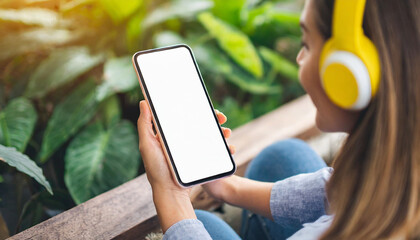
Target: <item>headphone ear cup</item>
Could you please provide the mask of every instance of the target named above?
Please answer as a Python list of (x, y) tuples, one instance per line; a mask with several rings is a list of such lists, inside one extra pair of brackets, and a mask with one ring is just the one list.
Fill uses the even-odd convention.
[(378, 89), (379, 88), (380, 78), (381, 73), (380, 72), (381, 67), (380, 66), (380, 60), (378, 51), (376, 47), (372, 41), (367, 37), (364, 35), (361, 39), (360, 44), (360, 48), (362, 51), (361, 50), (358, 54), (365, 64), (365, 65), (368, 70), (370, 78), (370, 82), (372, 91), (371, 96), (375, 96)]
[(379, 59), (375, 45), (364, 35), (358, 49), (363, 49), (363, 51), (358, 51), (355, 53), (343, 50), (337, 50), (334, 38), (329, 39), (324, 45), (320, 57), (319, 69), (322, 87), (331, 101), (338, 106), (345, 109), (354, 110), (359, 110), (365, 108), (369, 103), (379, 84), (379, 72), (380, 70)]
[(335, 51), (328, 55), (321, 69), (321, 73), (322, 85), (327, 95), (333, 103), (345, 109), (358, 110), (365, 108), (369, 104), (371, 97), (371, 89), (369, 73), (363, 61), (353, 53), (345, 51)]

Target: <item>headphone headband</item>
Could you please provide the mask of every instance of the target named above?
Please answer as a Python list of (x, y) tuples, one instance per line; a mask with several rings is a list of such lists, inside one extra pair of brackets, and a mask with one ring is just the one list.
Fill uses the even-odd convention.
[(372, 41), (365, 36), (363, 30), (363, 22), (366, 0), (335, 0), (335, 3), (332, 22), (332, 36), (324, 45), (320, 58), (320, 75), (323, 87), (330, 100), (338, 106), (346, 109), (359, 110), (365, 108), (375, 94), (379, 85), (380, 77), (380, 65), (379, 56), (376, 48)]
[(336, 41), (337, 47), (343, 50), (350, 51), (355, 51), (358, 43), (363, 35), (363, 28), (362, 26), (366, 0), (335, 0), (335, 3), (333, 15), (333, 25), (332, 34)]

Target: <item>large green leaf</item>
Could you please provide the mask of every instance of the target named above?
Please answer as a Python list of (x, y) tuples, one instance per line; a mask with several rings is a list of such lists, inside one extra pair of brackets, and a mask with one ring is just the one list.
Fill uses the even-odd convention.
[(131, 52), (135, 52), (138, 48), (140, 41), (141, 36), (143, 33), (143, 28), (142, 23), (144, 20), (145, 10), (140, 13), (135, 14), (128, 22), (126, 25), (126, 35), (127, 47), (130, 53)]
[(4, 161), (9, 165), (26, 174), (33, 178), (39, 183), (45, 187), (50, 194), (53, 194), (51, 187), (49, 183), (45, 178), (43, 174), (42, 169), (37, 166), (34, 161), (27, 156), (19, 152), (13, 147), (6, 147), (0, 144), (0, 160)]
[(71, 48), (61, 49), (53, 52), (48, 58), (41, 62), (31, 77), (24, 95), (27, 97), (42, 97), (50, 91), (62, 85), (74, 80), (98, 64), (103, 60), (103, 54), (95, 55), (90, 55), (88, 47), (69, 47)]
[(256, 51), (254, 46), (247, 36), (243, 33), (232, 26), (219, 19), (215, 18), (211, 13), (206, 12), (200, 14), (198, 18), (199, 20), (212, 36), (214, 36), (217, 40), (222, 49), (227, 53), (241, 66), (256, 77), (260, 79), (263, 75), (263, 69), (261, 61)]
[(259, 47), (259, 51), (262, 56), (277, 72), (290, 79), (293, 80), (297, 81), (298, 79), (298, 69), (296, 65), (292, 63), (288, 60), (272, 50), (264, 47)]
[(102, 102), (99, 110), (98, 111), (101, 115), (103, 122), (106, 127), (110, 127), (113, 126), (119, 122), (122, 114), (121, 111), (122, 110), (120, 104), (118, 97), (116, 95), (112, 95)]
[(209, 46), (197, 46), (192, 48), (198, 61), (202, 67), (211, 72), (216, 74), (220, 74), (227, 80), (232, 83), (236, 85), (241, 89), (248, 92), (255, 94), (279, 94), (281, 91), (281, 85), (274, 85), (267, 83), (263, 81), (258, 81), (248, 74), (237, 67), (232, 63), (220, 52), (214, 48), (212, 48)]
[(104, 72), (103, 81), (99, 87), (98, 85), (98, 92), (97, 97), (99, 101), (115, 93), (125, 92), (137, 87), (140, 92), (140, 89), (136, 74), (132, 64), (131, 57), (127, 56), (125, 57), (111, 59), (106, 62), (104, 66)]
[(280, 28), (275, 32), (279, 32), (283, 34), (287, 34), (300, 35), (300, 28), (299, 24), (300, 18), (300, 12), (293, 12), (289, 10), (284, 10), (273, 7), (275, 6), (270, 2), (266, 2), (266, 3), (256, 8), (248, 10), (247, 13), (248, 18), (243, 28), (247, 33), (251, 33), (257, 30), (262, 27), (265, 27), (272, 24), (271, 28), (275, 27)]
[[(195, 57), (202, 68), (215, 74), (220, 74), (228, 81), (238, 86), (242, 90), (256, 94), (277, 94), (281, 92), (281, 87), (278, 85), (274, 85), (268, 84), (262, 81), (258, 81), (242, 71), (232, 63), (218, 50), (207, 45), (195, 45), (191, 44)], [(155, 45), (159, 47), (181, 43), (190, 42), (186, 39), (184, 39), (175, 33), (167, 31), (158, 34), (155, 40)]]
[(212, 0), (214, 1), (214, 5), (212, 9), (213, 14), (217, 17), (233, 25), (238, 26), (239, 26), (241, 18), (241, 14), (242, 10), (245, 6), (246, 0), (233, 0), (235, 1), (230, 0), (226, 1), (227, 0)]
[(275, 8), (271, 2), (268, 2), (258, 7), (247, 11), (246, 10), (247, 19), (243, 25), (242, 30), (255, 42), (268, 46), (272, 46), (279, 37), (287, 36), (289, 35), (296, 36), (300, 36), (301, 34), (299, 22), (300, 20), (300, 15), (298, 12), (294, 12), (282, 10)]
[(56, 106), (45, 131), (40, 154), (40, 161), (43, 163), (65, 142), (90, 120), (96, 112), (99, 105), (99, 103), (96, 99), (95, 83), (88, 81), (76, 89), (60, 103)]
[(138, 9), (143, 2), (142, 0), (99, 0), (99, 1), (108, 14), (115, 23), (119, 23), (126, 18), (132, 14)]
[(265, 84), (266, 83), (261, 84), (242, 72), (237, 70), (233, 70), (232, 72), (223, 74), (227, 80), (233, 83), (238, 86), (243, 90), (250, 92), (254, 94), (277, 94), (281, 93), (282, 89), (281, 85), (277, 85)]
[(24, 98), (18, 98), (13, 100), (12, 100), (2, 112), (0, 112), (0, 129), (2, 137), (0, 144), (3, 144), (7, 146), (15, 147), (18, 151), (23, 152), (26, 148), (27, 143), (31, 137), (37, 118), (37, 114), (31, 102)]
[(193, 0), (195, 1), (187, 0), (178, 0), (176, 1), (168, 2), (162, 5), (147, 16), (143, 24), (144, 27), (147, 28), (163, 22), (170, 19), (179, 18), (187, 18), (194, 17), (198, 13), (209, 9), (213, 6), (213, 2), (208, 0)]
[(88, 127), (78, 135), (75, 138), (68, 147), (65, 158), (65, 182), (74, 201), (79, 204), (97, 195), (120, 185), (136, 176), (139, 164), (139, 157), (138, 142), (135, 128), (129, 121), (123, 121), (108, 130), (104, 129), (99, 122)]

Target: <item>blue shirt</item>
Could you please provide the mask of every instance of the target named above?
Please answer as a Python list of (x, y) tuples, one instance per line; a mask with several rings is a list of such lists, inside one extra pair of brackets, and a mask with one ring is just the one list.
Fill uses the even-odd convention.
[[(319, 238), (326, 229), (330, 226), (332, 219), (332, 215), (327, 215), (325, 210), (328, 203), (326, 198), (325, 185), (332, 173), (333, 169), (329, 167), (325, 167), (313, 173), (301, 174), (279, 181), (275, 182), (271, 190), (270, 203), (270, 208), (274, 221), (278, 224), (289, 227), (294, 226), (303, 227), (288, 239), (290, 240), (314, 240)], [(163, 240), (198, 239), (208, 240), (212, 238), (198, 219), (184, 219), (174, 224), (168, 229), (164, 235)]]

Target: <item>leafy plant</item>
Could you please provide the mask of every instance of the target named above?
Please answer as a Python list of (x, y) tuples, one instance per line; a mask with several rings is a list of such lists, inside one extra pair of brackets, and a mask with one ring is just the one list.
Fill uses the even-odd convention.
[(71, 195), (77, 204), (81, 203), (105, 191), (118, 186), (134, 177), (137, 173), (138, 165), (139, 151), (131, 151), (137, 148), (138, 143), (134, 128), (130, 122), (124, 120), (108, 129), (104, 129), (101, 123), (95, 123), (84, 130), (78, 135), (74, 139), (70, 144), (66, 152), (65, 161), (66, 170), (64, 178)]
[(100, 103), (96, 100), (95, 84), (91, 81), (87, 81), (74, 90), (74, 91), (61, 102), (57, 104), (45, 130), (42, 145), (40, 152), (40, 162), (44, 164), (55, 151), (58, 148), (72, 136), (92, 118), (96, 111)]
[(17, 98), (12, 100), (4, 110), (0, 114), (0, 143), (8, 146), (15, 147), (18, 151), (23, 152), (26, 148), (26, 146), (33, 132), (37, 118), (37, 114), (33, 106), (30, 101), (24, 98)]
[(47, 189), (49, 193), (53, 194), (51, 187), (49, 183), (45, 178), (42, 172), (42, 169), (37, 166), (34, 161), (30, 159), (25, 155), (19, 152), (13, 147), (6, 147), (0, 144), (0, 160), (4, 162), (22, 172), (30, 176)]
[[(297, 65), (292, 61), (299, 48), (298, 42), (300, 37), (299, 16), (300, 1), (285, 0), (279, 1), (243, 0), (144, 0), (140, 1), (122, 0), (103, 0), (27, 1), (0, 1), (0, 70), (0, 161), (0, 186), (6, 186), (17, 190), (0, 196), (16, 203), (17, 224), (9, 229), (23, 230), (121, 184), (144, 172), (141, 162), (135, 125), (139, 112), (137, 102), (143, 98), (131, 60), (134, 51), (186, 42), (193, 50), (214, 105), (228, 116), (228, 127), (235, 128), (277, 107), (283, 103), (303, 93), (297, 80)], [(14, 222), (6, 217), (6, 222)]]
[(214, 36), (217, 40), (222, 49), (227, 53), (240, 65), (251, 73), (256, 77), (259, 78), (263, 75), (262, 64), (260, 59), (253, 45), (247, 36), (241, 32), (237, 30), (220, 20), (216, 18), (210, 13), (206, 12), (199, 15), (198, 18), (212, 36)]

